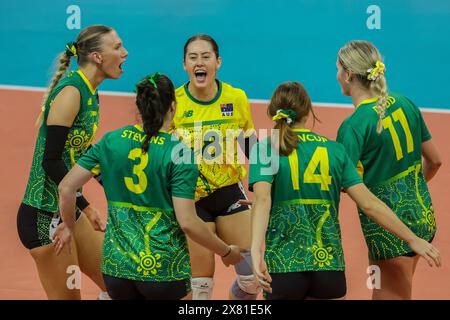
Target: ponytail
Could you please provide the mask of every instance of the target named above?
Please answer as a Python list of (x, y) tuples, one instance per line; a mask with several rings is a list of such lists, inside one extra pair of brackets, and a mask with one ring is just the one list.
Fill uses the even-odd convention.
[(275, 139), (275, 146), (278, 146), (281, 155), (289, 156), (298, 146), (298, 137), (296, 133), (292, 128), (291, 125), (306, 120), (310, 113), (312, 113), (314, 120), (318, 120), (313, 110), (310, 98), (306, 90), (303, 85), (297, 82), (285, 82), (277, 87), (277, 88), (273, 94), (268, 107), (268, 113), (276, 123), (274, 128), (279, 130), (279, 139)]
[(386, 79), (384, 75), (386, 69), (379, 51), (373, 44), (367, 41), (360, 41), (356, 40), (348, 43), (339, 50), (338, 57), (339, 63), (347, 70), (356, 75), (356, 78), (364, 88), (373, 91), (378, 97), (376, 107), (379, 118), (376, 129), (377, 133), (381, 133), (383, 129), (383, 120), (385, 116), (388, 94)]
[(280, 143), (279, 146), (280, 154), (287, 156), (288, 156), (297, 148), (298, 144), (298, 139), (297, 135), (287, 123), (286, 121), (282, 120), (275, 125), (275, 129), (279, 129), (279, 133), (280, 135), (279, 139)]
[(297, 148), (298, 140), (296, 133), (291, 129), (290, 125), (296, 121), (297, 114), (294, 110), (290, 109), (278, 109), (275, 116), (272, 117), (273, 120), (277, 122), (274, 128), (279, 130), (279, 146), (280, 154), (287, 156), (291, 154), (293, 150)]
[(142, 149), (144, 153), (148, 152), (150, 141), (152, 137), (156, 136), (163, 125), (165, 117), (171, 105), (175, 100), (175, 92), (173, 84), (169, 78), (156, 72), (154, 75), (146, 77), (136, 85), (136, 103), (142, 119), (143, 127), (146, 137), (142, 145)]
[(373, 81), (372, 86), (373, 90), (378, 94), (379, 98), (377, 101), (376, 107), (378, 112), (379, 118), (377, 125), (377, 133), (379, 134), (383, 131), (383, 126), (382, 122), (385, 116), (386, 107), (388, 98), (388, 95), (386, 83), (384, 76), (380, 76), (375, 80)]
[(157, 89), (151, 86), (146, 86), (138, 87), (137, 93), (136, 104), (138, 105), (142, 120), (143, 124), (143, 128), (146, 135), (146, 137), (143, 143), (142, 148), (144, 152), (148, 151), (150, 139), (157, 134), (163, 124), (164, 116), (165, 115), (160, 97)]

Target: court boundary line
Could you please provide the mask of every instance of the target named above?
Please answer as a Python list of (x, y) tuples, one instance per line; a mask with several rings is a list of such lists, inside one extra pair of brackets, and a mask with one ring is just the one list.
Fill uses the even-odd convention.
[[(46, 87), (23, 86), (15, 85), (8, 85), (0, 84), (0, 90), (28, 91), (33, 92), (45, 92)], [(337, 108), (348, 109), (352, 109), (355, 107), (351, 104), (340, 103), (316, 102), (312, 102), (314, 107)], [(136, 94), (128, 92), (112, 91), (99, 91), (100, 95), (110, 96), (129, 97), (134, 97)], [(450, 114), (450, 109), (431, 108), (423, 107), (418, 107), (421, 111), (429, 113), (435, 113)], [(262, 99), (249, 99), (249, 103), (264, 104), (268, 104), (270, 100)]]

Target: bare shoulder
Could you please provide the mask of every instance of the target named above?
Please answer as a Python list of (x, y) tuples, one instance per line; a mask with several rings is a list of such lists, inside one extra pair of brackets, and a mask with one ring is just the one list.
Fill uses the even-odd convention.
[(81, 98), (79, 90), (73, 86), (66, 86), (55, 96), (54, 100), (50, 102), (50, 106), (49, 115), (47, 121), (47, 125), (58, 125), (71, 126), (75, 118), (79, 111), (80, 107), (80, 100)]

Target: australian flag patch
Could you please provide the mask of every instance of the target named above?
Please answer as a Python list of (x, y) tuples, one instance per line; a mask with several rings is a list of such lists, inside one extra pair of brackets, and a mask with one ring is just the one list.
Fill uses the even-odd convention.
[(231, 103), (227, 104), (222, 104), (220, 105), (222, 114), (222, 116), (233, 116), (233, 104)]

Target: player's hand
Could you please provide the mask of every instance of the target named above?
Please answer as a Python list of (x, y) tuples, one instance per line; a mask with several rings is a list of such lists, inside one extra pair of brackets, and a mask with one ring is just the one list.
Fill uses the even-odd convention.
[(83, 211), (89, 220), (94, 229), (94, 230), (98, 231), (105, 232), (106, 228), (106, 226), (102, 219), (98, 210), (90, 205), (83, 210)]
[(420, 256), (424, 258), (426, 260), (430, 267), (433, 267), (433, 265), (440, 267), (442, 264), (440, 253), (436, 247), (435, 247), (430, 243), (425, 240), (418, 237), (417, 236), (414, 240), (409, 243), (408, 243), (412, 250)]
[(240, 248), (234, 245), (229, 245), (230, 251), (231, 252), (224, 257), (222, 257), (222, 261), (226, 267), (227, 266), (234, 265), (238, 263), (243, 259)]
[(252, 205), (252, 201), (247, 199), (240, 199), (238, 202), (239, 204), (244, 205), (250, 206)]
[(263, 290), (267, 292), (272, 293), (272, 289), (270, 285), (272, 281), (272, 279), (268, 271), (268, 269), (265, 261), (263, 258), (263, 252), (262, 254), (260, 250), (252, 250), (251, 254), (252, 258), (253, 265), (255, 277), (257, 278), (259, 284), (263, 289)]
[(53, 236), (53, 246), (57, 256), (58, 255), (59, 255), (64, 248), (64, 247), (68, 247), (68, 251), (70, 255), (71, 254), (71, 250), (72, 230), (66, 226), (66, 225), (63, 221), (62, 223), (58, 225)]

